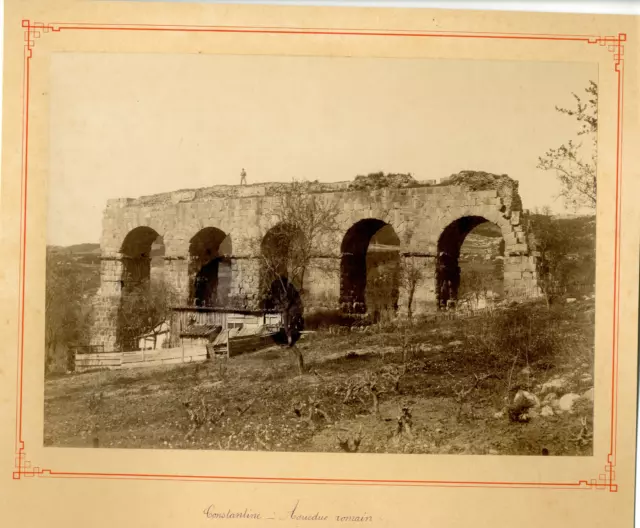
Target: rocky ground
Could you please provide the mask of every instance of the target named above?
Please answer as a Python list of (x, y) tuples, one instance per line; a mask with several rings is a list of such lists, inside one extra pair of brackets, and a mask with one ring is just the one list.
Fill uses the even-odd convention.
[(146, 448), (413, 453), (453, 453), (508, 455), (592, 455), (594, 300), (581, 300), (548, 308), (542, 303), (526, 304), (464, 319), (436, 318), (418, 320), (411, 325), (388, 323), (355, 330), (337, 328), (309, 334), (299, 342), (308, 369), (300, 376), (290, 351), (275, 346), (252, 354), (206, 363), (67, 375), (45, 381), (45, 446)]

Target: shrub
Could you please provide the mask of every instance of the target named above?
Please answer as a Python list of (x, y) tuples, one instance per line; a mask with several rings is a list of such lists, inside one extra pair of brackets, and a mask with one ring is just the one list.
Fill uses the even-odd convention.
[(475, 362), (468, 371), (479, 373), (494, 372), (504, 380), (508, 390), (513, 388), (515, 376), (522, 368), (534, 364), (542, 365), (552, 361), (559, 352), (561, 343), (565, 341), (558, 324), (558, 314), (536, 303), (526, 303), (510, 309), (470, 319), (464, 322), (465, 326), (474, 326), (466, 329), (473, 352), (467, 360)]

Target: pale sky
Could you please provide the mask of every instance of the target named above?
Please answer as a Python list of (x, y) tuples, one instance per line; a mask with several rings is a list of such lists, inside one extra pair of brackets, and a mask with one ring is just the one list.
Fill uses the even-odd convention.
[(571, 91), (581, 95), (589, 80), (597, 81), (597, 64), (446, 60), (142, 54), (54, 54), (52, 67), (51, 108), (51, 163), (49, 192), (48, 243), (59, 245), (99, 241), (103, 208), (108, 198), (133, 197), (180, 189), (239, 183), (241, 168), (246, 168), (249, 183), (298, 180), (343, 181), (371, 172), (410, 172), (418, 179), (439, 179), (466, 169), (508, 174), (519, 181), (524, 208), (531, 209), (549, 204), (555, 212), (564, 212), (554, 174), (536, 170), (537, 156), (573, 137), (578, 129), (574, 120), (555, 111), (555, 105), (572, 105)]

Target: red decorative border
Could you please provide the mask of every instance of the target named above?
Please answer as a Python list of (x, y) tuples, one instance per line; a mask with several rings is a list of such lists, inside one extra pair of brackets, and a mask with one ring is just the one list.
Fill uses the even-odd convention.
[[(615, 481), (617, 429), (618, 380), (620, 245), (621, 206), (622, 133), (624, 74), (624, 43), (628, 35), (620, 33), (616, 36), (511, 33), (418, 31), (277, 27), (203, 26), (153, 25), (121, 25), (78, 23), (41, 23), (23, 19), (24, 37), (24, 55), (22, 137), (19, 301), (19, 324), (15, 461), (14, 480), (26, 477), (124, 479), (277, 483), (355, 485), (469, 487), (568, 489), (607, 489), (611, 492), (618, 492), (618, 486)], [(610, 446), (604, 471), (595, 478), (579, 480), (574, 482), (526, 482), (357, 479), (286, 477), (244, 477), (224, 475), (198, 475), (71, 472), (46, 469), (34, 466), (27, 459), (22, 432), (24, 349), (24, 314), (26, 253), (29, 122), (30, 66), (36, 41), (46, 33), (63, 31), (113, 31), (271, 34), (284, 35), (326, 35), (412, 38), (477, 39), (574, 42), (604, 46), (613, 53), (615, 74), (617, 79), (617, 99), (615, 217), (613, 288), (613, 325), (611, 389)]]

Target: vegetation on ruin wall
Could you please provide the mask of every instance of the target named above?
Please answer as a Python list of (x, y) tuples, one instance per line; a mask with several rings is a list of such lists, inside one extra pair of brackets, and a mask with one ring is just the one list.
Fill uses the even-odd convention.
[[(527, 303), (462, 319), (445, 317), (427, 318), (415, 316), (414, 324), (384, 323), (361, 330), (338, 328), (307, 335), (298, 344), (304, 354), (308, 369), (302, 376), (283, 348), (276, 346), (252, 354), (199, 364), (78, 374), (45, 382), (45, 445), (144, 448), (424, 453), (592, 455), (593, 407), (588, 395), (593, 382), (594, 301), (581, 301), (548, 306), (543, 302)], [(552, 416), (540, 416), (540, 408), (523, 413), (512, 403), (518, 391), (528, 391), (545, 400), (544, 383), (554, 380), (558, 397), (565, 393), (586, 394), (575, 401), (571, 412), (554, 411)]]

